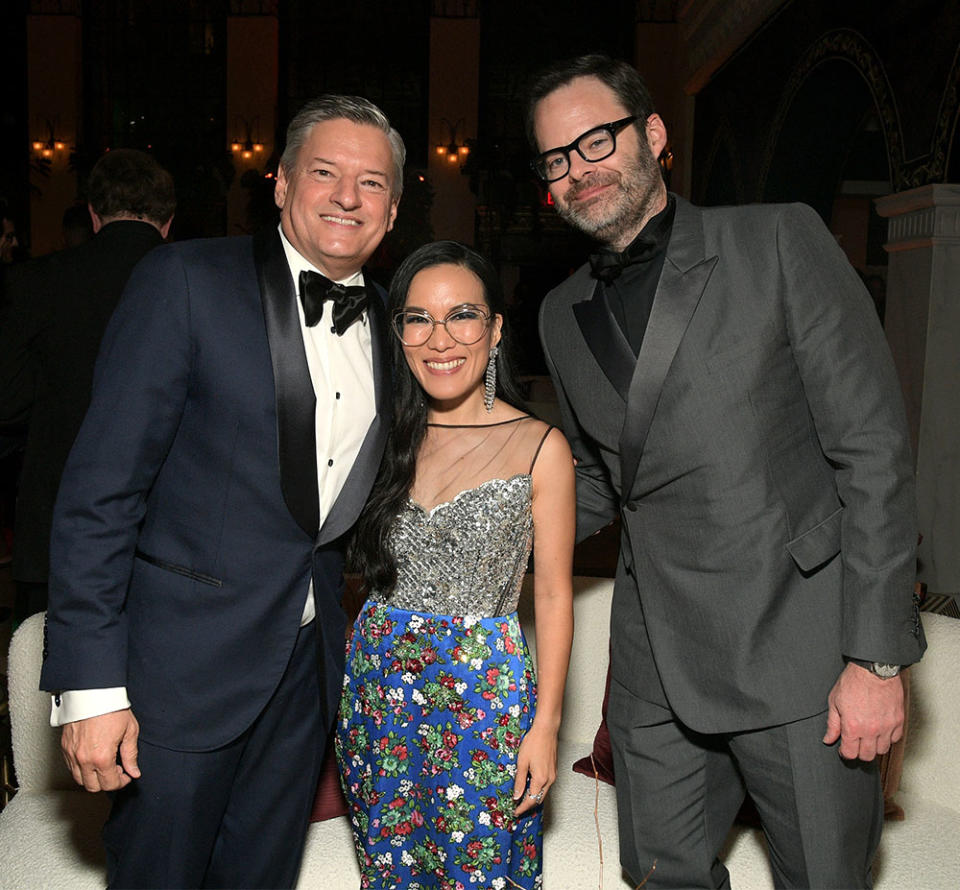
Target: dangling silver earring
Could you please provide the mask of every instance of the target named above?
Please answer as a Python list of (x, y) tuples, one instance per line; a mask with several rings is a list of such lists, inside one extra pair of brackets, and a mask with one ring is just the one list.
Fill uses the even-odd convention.
[(498, 352), (498, 347), (494, 346), (490, 349), (488, 361), (485, 373), (484, 386), (484, 403), (487, 413), (491, 412), (493, 408), (496, 391), (496, 359)]

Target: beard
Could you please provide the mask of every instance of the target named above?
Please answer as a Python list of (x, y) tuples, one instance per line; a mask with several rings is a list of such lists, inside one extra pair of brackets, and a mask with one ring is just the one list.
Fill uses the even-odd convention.
[[(620, 249), (630, 243), (653, 212), (664, 188), (659, 166), (648, 146), (641, 141), (636, 158), (626, 163), (621, 171), (599, 171), (586, 178), (573, 183), (561, 199), (556, 200), (557, 213), (568, 223), (604, 244)], [(595, 197), (582, 204), (577, 200), (580, 193), (599, 185), (614, 185), (614, 189), (603, 195)]]

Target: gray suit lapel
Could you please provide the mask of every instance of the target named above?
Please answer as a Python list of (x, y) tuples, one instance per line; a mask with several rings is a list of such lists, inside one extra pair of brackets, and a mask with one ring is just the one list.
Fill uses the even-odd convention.
[(591, 276), (589, 280), (593, 297), (574, 304), (572, 308), (583, 338), (601, 369), (621, 398), (626, 402), (637, 359), (609, 308), (603, 289)]
[(677, 211), (664, 265), (628, 395), (626, 417), (619, 444), (621, 460), (621, 496), (626, 498), (631, 491), (644, 446), (668, 371), (719, 257), (704, 258), (703, 231), (699, 212), (687, 202), (677, 198)]
[(378, 471), (392, 415), (392, 394), (390, 373), (389, 328), (385, 305), (386, 294), (371, 281), (369, 274), (365, 272), (366, 287), (374, 289), (369, 302), (368, 318), (371, 328), (371, 344), (376, 413), (345, 483), (320, 530), (318, 545), (328, 543), (346, 532), (356, 521), (370, 491)]

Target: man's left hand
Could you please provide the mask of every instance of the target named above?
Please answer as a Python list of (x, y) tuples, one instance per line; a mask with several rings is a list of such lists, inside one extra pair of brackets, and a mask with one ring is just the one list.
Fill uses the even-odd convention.
[(903, 736), (904, 716), (904, 695), (901, 677), (882, 679), (856, 664), (849, 663), (845, 668), (828, 696), (827, 730), (822, 742), (832, 744), (840, 739), (839, 753), (844, 759), (870, 761), (886, 751)]

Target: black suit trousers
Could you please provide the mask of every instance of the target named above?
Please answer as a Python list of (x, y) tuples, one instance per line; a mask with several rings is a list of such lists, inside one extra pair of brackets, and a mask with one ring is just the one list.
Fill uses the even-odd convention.
[(138, 756), (142, 777), (115, 795), (111, 813), (104, 830), (109, 888), (287, 888), (295, 886), (325, 745), (321, 737), (316, 624), (312, 622), (300, 630), (292, 658), (274, 695), (250, 728), (232, 743), (210, 752), (180, 752), (141, 742)]

